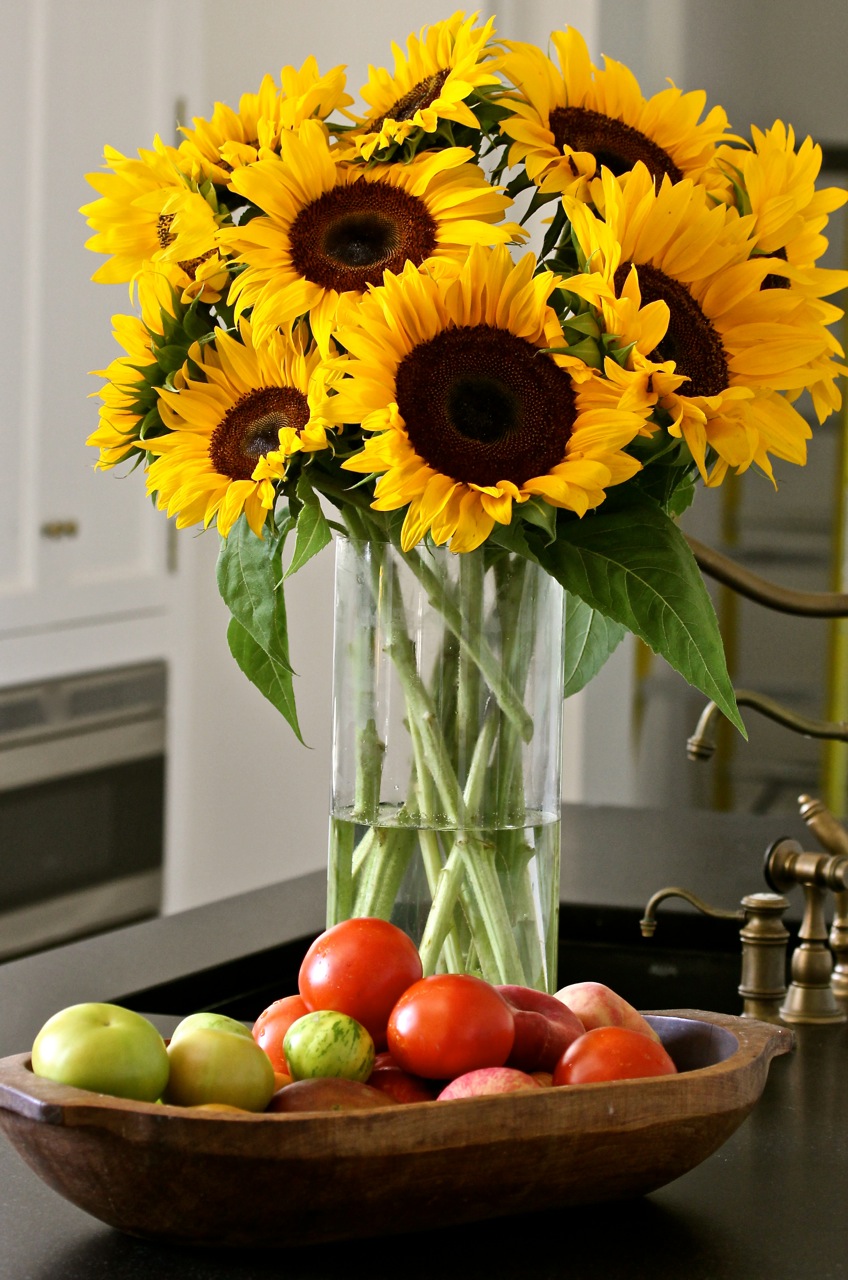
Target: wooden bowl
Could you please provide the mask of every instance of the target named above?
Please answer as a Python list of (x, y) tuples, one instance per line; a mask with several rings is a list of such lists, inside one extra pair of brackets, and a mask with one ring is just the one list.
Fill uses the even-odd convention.
[(369, 1111), (255, 1115), (201, 1111), (128, 1101), (52, 1083), (33, 1075), (28, 1053), (0, 1060), (0, 1126), (28, 1164), (61, 1195), (102, 1221), (131, 1234), (192, 1244), (265, 1247), (407, 1231), (553, 1207), (630, 1197), (657, 1189), (702, 1162), (733, 1133), (761, 1096), (771, 1058), (793, 1047), (788, 1029), (730, 1016), (686, 1010), (649, 1016), (680, 1070), (677, 1076), (568, 1087), (448, 1102), (425, 1102)]

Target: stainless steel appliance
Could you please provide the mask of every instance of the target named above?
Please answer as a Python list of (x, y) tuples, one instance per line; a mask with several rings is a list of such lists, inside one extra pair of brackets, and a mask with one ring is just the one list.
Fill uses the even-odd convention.
[(111, 670), (82, 674), (0, 690), (0, 960), (158, 912), (161, 903), (162, 883), (165, 752), (166, 667), (162, 661)]

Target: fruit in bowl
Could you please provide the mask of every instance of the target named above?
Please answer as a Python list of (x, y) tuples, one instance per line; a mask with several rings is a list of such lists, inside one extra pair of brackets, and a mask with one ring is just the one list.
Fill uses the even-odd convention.
[[(445, 973), (422, 978), (420, 957), (406, 934), (386, 921), (365, 917), (331, 927), (310, 945), (299, 971), (299, 992), (273, 1001), (251, 1026), (216, 1011), (192, 1012), (175, 1027), (168, 1049), (148, 1019), (113, 1005), (78, 1005), (56, 1014), (39, 1033), (33, 1048), (33, 1070), (61, 1083), (188, 1108), (236, 1108), (244, 1111), (333, 1110), (463, 1098), (673, 1072), (675, 1067), (650, 1023), (619, 994), (597, 982), (573, 983), (554, 996), (518, 985), (494, 986), (472, 975)], [(325, 1087), (294, 1088), (309, 1080), (327, 1080)], [(375, 1038), (391, 1050), (376, 1054)], [(601, 1047), (604, 1032), (611, 1044)]]
[(83, 1002), (61, 1010), (48, 1019), (37, 1035), (32, 1048), (32, 1069), (35, 1074), (56, 1082), (110, 1095), (152, 1103), (160, 1097), (167, 1083), (169, 1072), (168, 1054), (162, 1037), (150, 1021), (138, 1013), (110, 1003)]
[(364, 1083), (371, 1074), (375, 1056), (374, 1042), (365, 1027), (351, 1016), (332, 1010), (316, 1010), (294, 1021), (286, 1033), (283, 1044), (284, 1053), (293, 1081), (321, 1077), (343, 1078)]
[(169, 1074), (164, 1096), (164, 1102), (189, 1107), (208, 1103), (227, 1104), (247, 1111), (260, 1112), (265, 1109), (276, 1089), (275, 1073), (269, 1058), (254, 1040), (249, 1029), (231, 1030), (219, 1025), (207, 1025), (201, 1020), (182, 1029), (178, 1028), (168, 1047)]

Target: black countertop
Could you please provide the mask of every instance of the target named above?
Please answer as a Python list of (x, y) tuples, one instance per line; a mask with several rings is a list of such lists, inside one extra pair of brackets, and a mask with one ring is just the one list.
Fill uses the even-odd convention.
[[(61, 1199), (29, 1170), (5, 1140), (0, 1139), (0, 1280), (204, 1280), (218, 1277), (369, 1278), (387, 1269), (414, 1280), (435, 1275), (473, 1280), (515, 1276), (658, 1280), (718, 1280), (743, 1277), (795, 1280), (848, 1278), (848, 1093), (844, 1085), (848, 1055), (848, 1029), (842, 1027), (799, 1027), (795, 1052), (772, 1063), (764, 1096), (750, 1117), (722, 1148), (695, 1170), (644, 1199), (620, 1204), (547, 1212), (467, 1227), (299, 1250), (284, 1240), (284, 1252), (221, 1253), (165, 1247), (122, 1236)], [(272, 991), (276, 979), (266, 966), (278, 964), (282, 995), (290, 989), (287, 974), (305, 939), (323, 927), (323, 875), (312, 875), (162, 919), (120, 930), (0, 966), (0, 1055), (26, 1050), (47, 1015), (80, 999), (127, 999), (162, 1022), (197, 1005), (192, 997), (226, 979), (238, 1005), (237, 988), (256, 974), (243, 958), (255, 957)], [(786, 835), (805, 840), (801, 823), (705, 815), (577, 808), (565, 811), (563, 902), (603, 929), (636, 922), (647, 897), (663, 884), (680, 883), (720, 905), (733, 906), (744, 893), (762, 888), (760, 868), (766, 844)], [(695, 917), (669, 915), (669, 931), (676, 919), (691, 928)], [(705, 1007), (695, 988), (685, 1004)]]

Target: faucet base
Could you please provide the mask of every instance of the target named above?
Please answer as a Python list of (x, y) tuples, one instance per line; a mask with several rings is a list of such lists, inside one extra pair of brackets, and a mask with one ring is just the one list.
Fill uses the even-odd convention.
[(848, 1021), (848, 1010), (839, 1008), (830, 985), (808, 984), (795, 981), (789, 985), (786, 998), (780, 1010), (780, 1016), (783, 1022), (789, 1024), (830, 1024)]

